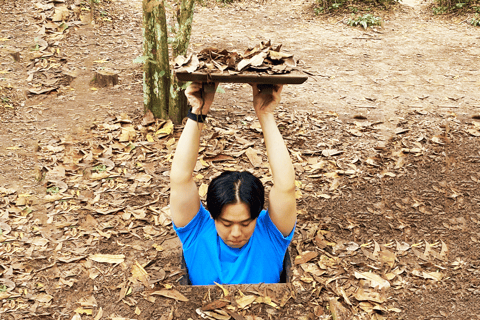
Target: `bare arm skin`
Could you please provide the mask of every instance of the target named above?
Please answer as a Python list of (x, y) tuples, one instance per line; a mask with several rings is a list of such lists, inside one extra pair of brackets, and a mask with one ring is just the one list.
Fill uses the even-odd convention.
[[(172, 165), (170, 176), (170, 186), (171, 190), (170, 197), (170, 206), (173, 223), (178, 227), (184, 227), (194, 218), (200, 207), (200, 199), (197, 187), (192, 176), (195, 165), (197, 160), (201, 133), (204, 124), (188, 119), (177, 145)], [(193, 83), (187, 88), (185, 93), (189, 102), (192, 107), (192, 113), (207, 115), (214, 98), (215, 92), (207, 92), (203, 91), (201, 83)], [(203, 99), (204, 103), (202, 108)]]
[(273, 222), (282, 234), (286, 236), (291, 232), (295, 224), (296, 218), (295, 179), (295, 172), (287, 148), (276, 124), (273, 113), (280, 101), (280, 96), (283, 86), (281, 85), (275, 85), (271, 94), (267, 94), (261, 93), (256, 84), (252, 84), (254, 108), (261, 125), (264, 136), (268, 158), (272, 172), (274, 184), (269, 195), (269, 213)]

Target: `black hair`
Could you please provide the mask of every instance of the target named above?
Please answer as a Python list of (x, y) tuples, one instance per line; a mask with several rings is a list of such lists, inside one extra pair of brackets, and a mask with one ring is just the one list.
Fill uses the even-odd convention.
[(220, 215), (224, 206), (230, 204), (244, 203), (249, 206), (251, 219), (257, 218), (262, 210), (264, 205), (264, 187), (261, 181), (251, 173), (245, 171), (241, 172), (235, 171), (226, 171), (212, 180), (208, 188), (206, 201), (207, 207), (213, 219), (216, 220)]

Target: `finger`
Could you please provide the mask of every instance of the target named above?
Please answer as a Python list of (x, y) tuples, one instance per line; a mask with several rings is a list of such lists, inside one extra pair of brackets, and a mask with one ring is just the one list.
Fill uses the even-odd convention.
[(260, 92), (260, 94), (267, 95), (272, 95), (274, 93), (273, 88), (274, 90), (274, 85), (270, 84), (262, 84), (258, 86), (258, 88)]
[(216, 84), (214, 83), (208, 82), (210, 83), (203, 83), (203, 89), (205, 93), (215, 93), (216, 89)]
[(281, 94), (279, 93), (281, 93), (283, 88), (283, 84), (277, 84), (279, 85), (274, 85), (274, 92)]
[(202, 88), (202, 83), (196, 82), (192, 82), (187, 88), (185, 92), (187, 94), (192, 94), (201, 90)]

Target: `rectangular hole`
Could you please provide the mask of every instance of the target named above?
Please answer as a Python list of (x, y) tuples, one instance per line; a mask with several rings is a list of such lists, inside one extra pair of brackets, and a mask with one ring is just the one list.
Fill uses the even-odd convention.
[[(292, 278), (292, 261), (290, 251), (290, 247), (289, 247), (286, 252), (285, 254), (282, 273), (280, 275), (280, 282), (278, 283), (290, 283)], [(191, 284), (189, 278), (185, 260), (184, 261), (183, 251), (180, 258), (181, 262), (181, 268), (185, 273), (177, 282), (181, 285), (187, 286), (191, 286)]]

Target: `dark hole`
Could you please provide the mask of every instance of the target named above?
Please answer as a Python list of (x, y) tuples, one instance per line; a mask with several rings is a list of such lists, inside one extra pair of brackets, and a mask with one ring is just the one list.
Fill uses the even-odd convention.
[[(283, 264), (283, 269), (280, 275), (280, 282), (278, 283), (289, 283), (291, 282), (292, 274), (291, 268), (292, 264), (292, 262), (290, 254), (290, 248), (288, 248), (285, 254)], [(184, 270), (185, 274), (181, 277), (179, 281), (178, 281), (180, 285), (191, 285), (190, 279), (189, 278), (188, 271), (184, 257), (182, 252), (181, 259), (181, 269)]]

